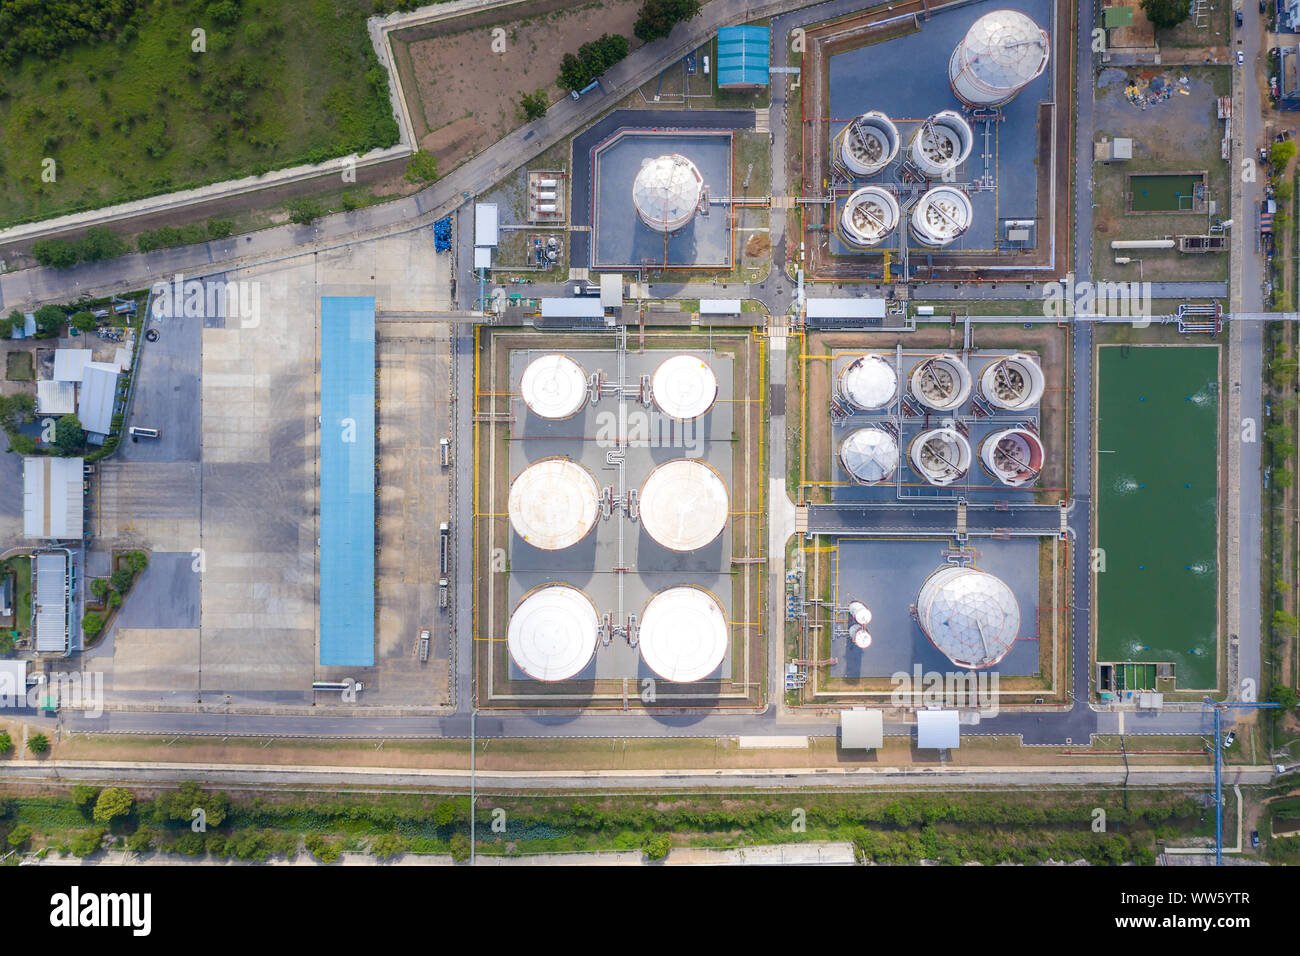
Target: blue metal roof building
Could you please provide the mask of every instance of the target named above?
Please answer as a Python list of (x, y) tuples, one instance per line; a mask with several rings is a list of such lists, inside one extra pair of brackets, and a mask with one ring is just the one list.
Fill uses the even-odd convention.
[(755, 88), (767, 86), (769, 82), (770, 28), (757, 26), (734, 26), (719, 29), (717, 37), (717, 63), (716, 68), (717, 82), (719, 89)]
[(375, 299), (371, 297), (322, 297), (321, 306), (320, 561), (320, 665), (325, 666), (370, 666), (374, 665), (375, 441)]

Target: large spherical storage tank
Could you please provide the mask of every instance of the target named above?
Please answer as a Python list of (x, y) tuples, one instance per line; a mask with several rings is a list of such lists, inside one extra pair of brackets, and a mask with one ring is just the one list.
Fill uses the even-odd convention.
[(916, 203), (909, 221), (911, 233), (916, 240), (926, 246), (938, 248), (948, 246), (967, 232), (973, 220), (973, 208), (969, 198), (963, 190), (947, 186), (937, 186), (924, 193)]
[(957, 97), (970, 106), (996, 106), (1008, 101), (1045, 70), (1050, 56), (1049, 34), (1024, 13), (1005, 9), (991, 12), (977, 19), (951, 55), (949, 67), (950, 84)]
[(599, 616), (593, 603), (582, 591), (566, 585), (554, 584), (537, 588), (524, 597), (516, 607), (508, 623), (507, 644), (511, 657), (523, 672), (536, 680), (557, 681), (572, 678), (583, 670), (594, 656), (599, 636)]
[(948, 485), (963, 478), (969, 470), (972, 458), (972, 451), (968, 440), (954, 428), (944, 427), (923, 432), (914, 438), (909, 448), (909, 455), (913, 468), (927, 483), (937, 486)]
[(960, 113), (950, 110), (945, 110), (931, 116), (915, 132), (910, 143), (910, 152), (912, 160), (928, 178), (945, 178), (967, 160), (973, 148), (974, 138), (970, 125)]
[(676, 459), (657, 466), (647, 477), (640, 490), (639, 505), (640, 521), (647, 534), (662, 546), (674, 551), (684, 552), (697, 550), (711, 543), (723, 532), (729, 513), (729, 497), (723, 480), (715, 470), (703, 462), (692, 459)]
[(694, 355), (683, 354), (673, 356), (660, 363), (651, 378), (651, 395), (657, 410), (676, 420), (685, 421), (696, 419), (708, 412), (716, 401), (719, 389), (716, 375), (706, 361)]
[(898, 375), (893, 363), (883, 355), (871, 353), (860, 357), (842, 369), (838, 378), (839, 391), (842, 397), (855, 408), (866, 411), (878, 410), (891, 404), (898, 395)]
[(642, 166), (633, 182), (633, 203), (639, 217), (646, 226), (659, 232), (674, 233), (686, 227), (695, 216), (702, 202), (704, 187), (701, 172), (691, 160), (678, 154), (670, 154), (647, 160)]
[(988, 473), (1003, 484), (1010, 487), (1020, 487), (1035, 481), (1042, 470), (1045, 458), (1043, 446), (1037, 435), (1027, 429), (1013, 428), (990, 433), (981, 444), (981, 462)]
[(713, 596), (701, 588), (684, 586), (667, 589), (653, 596), (645, 607), (638, 625), (638, 647), (647, 666), (663, 679), (676, 683), (695, 682), (712, 674), (723, 662), (730, 643), (728, 625), (722, 607)]
[(922, 585), (916, 603), (918, 625), (933, 645), (960, 668), (983, 669), (998, 664), (1013, 647), (1018, 637), (1020, 613), (1016, 598), (1006, 583), (992, 574), (968, 567), (950, 565), (933, 572)]
[(1028, 355), (1018, 353), (987, 364), (980, 375), (980, 393), (985, 399), (998, 408), (1015, 411), (1032, 408), (1040, 402), (1045, 388), (1045, 377), (1037, 360)]
[(582, 409), (588, 398), (588, 382), (585, 372), (576, 361), (562, 354), (554, 353), (537, 357), (527, 365), (521, 377), (520, 394), (527, 408), (534, 414), (544, 419), (559, 420), (570, 418)]
[(973, 380), (965, 363), (954, 354), (946, 353), (933, 356), (920, 363), (914, 368), (910, 378), (910, 385), (913, 396), (924, 405), (936, 411), (956, 411), (969, 397)]
[(511, 525), (520, 538), (535, 547), (545, 550), (560, 550), (571, 546), (582, 540), (594, 527), (599, 511), (599, 488), (595, 479), (585, 467), (569, 459), (556, 457), (540, 460), (523, 470), (512, 482), (508, 499), (508, 512)]
[(855, 246), (866, 248), (877, 245), (890, 235), (898, 225), (900, 212), (896, 198), (888, 191), (878, 186), (868, 186), (857, 190), (845, 202), (840, 221), (845, 239)]
[(855, 482), (870, 485), (889, 480), (896, 471), (899, 459), (898, 445), (894, 436), (884, 429), (872, 426), (868, 426), (853, 431), (842, 441), (839, 451), (840, 464)]
[(897, 128), (887, 115), (879, 111), (869, 111), (856, 119), (846, 128), (841, 145), (841, 158), (845, 166), (856, 176), (870, 176), (878, 172), (894, 160), (899, 150), (900, 140)]

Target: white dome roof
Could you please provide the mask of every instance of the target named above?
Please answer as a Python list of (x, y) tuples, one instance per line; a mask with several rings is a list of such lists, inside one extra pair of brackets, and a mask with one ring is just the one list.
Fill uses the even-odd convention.
[(552, 550), (567, 548), (582, 540), (593, 529), (599, 509), (599, 488), (595, 479), (586, 468), (576, 462), (563, 458), (549, 458), (537, 462), (522, 471), (511, 485), (508, 500), (508, 511), (511, 524), (520, 538), (537, 548)]
[(521, 670), (537, 680), (556, 681), (573, 677), (585, 668), (594, 655), (598, 640), (599, 618), (592, 601), (578, 589), (563, 585), (549, 585), (530, 592), (517, 606), (508, 625), (507, 642), (509, 653)]
[(949, 71), (952, 88), (959, 98), (970, 105), (997, 105), (1008, 100), (1045, 70), (1050, 53), (1049, 35), (1023, 12), (1005, 9), (987, 13), (973, 23), (962, 42), (956, 47), (950, 59)]
[(702, 200), (704, 189), (701, 173), (691, 160), (678, 154), (670, 154), (647, 160), (642, 166), (633, 183), (633, 202), (638, 215), (647, 226), (661, 232), (674, 232), (686, 226), (694, 216)]
[(693, 355), (681, 354), (667, 359), (658, 366), (651, 379), (651, 393), (656, 406), (665, 414), (675, 419), (684, 421), (697, 418), (706, 413), (715, 402), (718, 392), (718, 379), (706, 361)]
[(657, 466), (643, 482), (640, 494), (640, 520), (646, 532), (662, 546), (677, 551), (695, 551), (714, 541), (721, 533), (727, 521), (729, 510), (729, 497), (724, 483), (716, 471), (701, 461), (690, 459), (677, 459)]
[(896, 396), (898, 387), (898, 376), (893, 364), (880, 354), (869, 354), (860, 357), (842, 370), (839, 377), (840, 389), (846, 400), (861, 410), (877, 410), (890, 404)]
[(872, 484), (887, 480), (896, 472), (899, 458), (897, 442), (889, 432), (877, 427), (864, 427), (850, 433), (841, 444), (839, 453), (841, 462), (846, 471), (857, 481), (868, 484)]
[(536, 415), (549, 419), (565, 419), (577, 413), (588, 399), (588, 385), (585, 373), (578, 363), (563, 354), (547, 354), (534, 359), (524, 370), (520, 384), (520, 394), (528, 408)]
[(685, 586), (668, 589), (657, 594), (646, 605), (639, 623), (639, 648), (646, 665), (663, 679), (679, 683), (692, 682), (707, 677), (721, 665), (730, 643), (727, 623), (723, 610), (714, 597), (701, 588)]
[(1015, 644), (1020, 626), (1020, 612), (1014, 595), (1005, 582), (991, 574), (970, 567), (948, 566), (933, 573), (923, 584), (917, 599), (917, 616), (921, 629), (934, 646), (960, 667), (979, 669), (993, 666), (1002, 660)]

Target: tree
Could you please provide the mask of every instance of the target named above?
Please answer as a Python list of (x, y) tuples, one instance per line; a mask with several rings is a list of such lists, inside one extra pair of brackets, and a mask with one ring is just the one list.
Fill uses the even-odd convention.
[(433, 818), (436, 825), (440, 827), (444, 827), (450, 825), (453, 821), (455, 817), (455, 806), (453, 802), (449, 801), (442, 801), (437, 804), (434, 809)]
[(1296, 154), (1296, 143), (1290, 139), (1271, 145), (1269, 153), (1270, 163), (1277, 169), (1283, 169)]
[(141, 827), (131, 834), (126, 837), (126, 848), (132, 852), (139, 853), (147, 852), (152, 846), (155, 836), (154, 831), (148, 828)]
[(85, 432), (79, 419), (75, 414), (66, 414), (58, 419), (55, 426), (54, 446), (61, 456), (71, 456), (76, 454), (82, 449), (85, 439)]
[(1277, 487), (1285, 489), (1291, 486), (1295, 478), (1289, 469), (1278, 467), (1272, 473), (1272, 480)]
[(647, 0), (641, 8), (633, 30), (635, 36), (644, 42), (648, 42), (668, 36), (677, 23), (692, 19), (700, 13), (701, 5), (697, 0)]
[(100, 788), (87, 785), (78, 785), (73, 787), (71, 797), (74, 804), (82, 814), (89, 818), (93, 812), (95, 802), (99, 796)]
[(0, 754), (8, 754), (13, 748), (12, 739), (7, 731), (0, 731)]
[(90, 581), (89, 587), (91, 592), (98, 600), (103, 601), (106, 597), (109, 590), (109, 584), (106, 578), (95, 578)]
[(662, 860), (667, 856), (671, 848), (671, 840), (667, 834), (653, 834), (646, 839), (643, 845), (643, 851), (646, 858), (652, 861)]
[(122, 592), (114, 590), (109, 593), (107, 600), (108, 606), (113, 609), (119, 608), (123, 600)]
[(129, 565), (134, 572), (138, 573), (144, 570), (148, 564), (148, 556), (145, 551), (138, 550), (130, 552), (127, 556), (127, 560)]
[(1141, 8), (1153, 26), (1158, 29), (1170, 29), (1182, 22), (1189, 16), (1191, 8), (1191, 0), (1141, 0)]
[(85, 310), (73, 313), (69, 320), (70, 324), (81, 332), (91, 332), (95, 330), (98, 324), (92, 312)]
[(63, 309), (54, 305), (45, 305), (35, 311), (34, 316), (37, 329), (37, 336), (43, 338), (56, 337), (67, 321), (67, 316)]
[(222, 791), (204, 792), (196, 782), (189, 781), (182, 784), (176, 792), (160, 796), (154, 803), (154, 816), (161, 822), (175, 822), (182, 821), (189, 824), (195, 817), (194, 810), (202, 810), (205, 823), (209, 828), (220, 826), (227, 816), (229, 804), (228, 796)]
[(104, 838), (108, 833), (103, 827), (91, 830), (82, 832), (73, 837), (69, 842), (69, 846), (76, 857), (83, 857), (91, 855), (101, 849)]
[(620, 35), (605, 34), (598, 39), (582, 45), (576, 54), (564, 54), (558, 84), (567, 90), (582, 90), (628, 54), (628, 39)]
[(111, 825), (113, 821), (129, 815), (135, 802), (134, 795), (131, 791), (121, 787), (111, 787), (103, 790), (99, 795), (93, 811), (93, 819), (98, 823)]
[(456, 833), (451, 838), (449, 842), (449, 847), (451, 856), (454, 862), (464, 862), (468, 860), (471, 854), (471, 849), (468, 837), (462, 833)]
[(398, 834), (389, 832), (381, 834), (372, 840), (370, 846), (370, 853), (378, 858), (388, 858), (406, 850), (406, 840)]
[(1300, 696), (1294, 688), (1278, 683), (1273, 686), (1269, 692), (1268, 699), (1281, 705), (1280, 709), (1274, 713), (1286, 713), (1297, 709), (1300, 705)]
[(285, 207), (291, 222), (304, 225), (310, 224), (323, 214), (323, 210), (317, 201), (307, 198), (289, 201)]
[(545, 115), (549, 106), (548, 98), (544, 89), (539, 89), (530, 94), (526, 93), (521, 97), (520, 108), (525, 118), (530, 121), (538, 119)]
[(88, 229), (84, 236), (75, 243), (76, 254), (81, 261), (92, 262), (119, 257), (127, 251), (127, 245), (121, 237), (107, 228), (97, 227)]
[(421, 150), (415, 153), (408, 160), (404, 176), (407, 181), (415, 183), (435, 181), (438, 177), (438, 165), (436, 157), (430, 152)]
[(39, 755), (46, 753), (49, 749), (50, 744), (48, 738), (43, 733), (36, 733), (28, 739), (27, 747), (32, 754)]
[(65, 240), (57, 239), (41, 239), (32, 244), (31, 253), (40, 265), (59, 269), (68, 268), (76, 264), (79, 258), (77, 249), (73, 244)]
[(9, 434), (9, 451), (16, 454), (26, 456), (35, 454), (38, 450), (36, 439), (29, 435), (17, 433)]
[(134, 580), (135, 572), (128, 566), (121, 566), (113, 571), (110, 580), (113, 588), (118, 591), (124, 593), (130, 590)]
[(8, 338), (15, 327), (21, 327), (24, 323), (24, 316), (18, 310), (14, 310), (7, 316), (0, 319), (0, 338)]
[(85, 636), (92, 639), (98, 636), (102, 631), (104, 624), (104, 618), (99, 614), (95, 612), (86, 612), (82, 619), (82, 629)]
[(32, 831), (31, 827), (25, 824), (17, 824), (10, 832), (7, 837), (7, 841), (9, 845), (15, 848), (21, 848), (29, 842), (32, 836)]

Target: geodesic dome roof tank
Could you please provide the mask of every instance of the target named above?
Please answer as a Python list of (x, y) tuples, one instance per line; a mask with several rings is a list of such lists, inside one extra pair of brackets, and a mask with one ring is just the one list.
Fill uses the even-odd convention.
[(869, 426), (852, 431), (841, 443), (839, 453), (841, 465), (854, 481), (863, 484), (876, 484), (890, 479), (896, 471), (899, 459), (898, 445), (893, 435), (879, 427)]
[(588, 397), (588, 380), (582, 367), (574, 360), (562, 354), (546, 354), (533, 359), (525, 368), (520, 383), (520, 394), (528, 409), (540, 417), (553, 420), (559, 420), (571, 417), (581, 410)]
[(695, 682), (712, 674), (723, 662), (730, 643), (728, 625), (722, 608), (713, 596), (701, 588), (682, 586), (662, 591), (652, 597), (645, 607), (638, 625), (638, 646), (645, 664), (663, 679), (677, 683)]
[(1045, 378), (1041, 367), (1036, 359), (1022, 352), (995, 360), (984, 367), (979, 379), (980, 393), (985, 399), (998, 408), (1016, 411), (1030, 408), (1040, 403), (1045, 387)]
[(595, 479), (585, 467), (569, 459), (556, 457), (541, 460), (526, 468), (512, 482), (508, 498), (508, 512), (511, 525), (520, 538), (535, 547), (546, 550), (558, 550), (572, 546), (583, 539), (594, 527), (599, 511), (599, 488)]
[(657, 466), (647, 477), (641, 488), (639, 511), (641, 523), (647, 534), (663, 547), (682, 552), (698, 550), (712, 542), (721, 534), (729, 514), (729, 497), (724, 482), (717, 472), (704, 462), (692, 459), (676, 459)]
[(889, 191), (877, 186), (868, 186), (855, 191), (845, 202), (841, 216), (844, 238), (853, 244), (862, 247), (870, 247), (879, 244), (896, 228), (900, 218), (898, 202)]
[(879, 111), (869, 111), (854, 119), (846, 129), (841, 144), (841, 158), (845, 166), (854, 174), (860, 176), (869, 176), (878, 172), (894, 160), (899, 150), (900, 138), (897, 128), (887, 115)]
[(841, 370), (838, 380), (839, 391), (846, 401), (858, 409), (870, 411), (886, 407), (896, 399), (898, 388), (898, 377), (895, 367), (885, 356), (873, 353), (861, 356)]
[(1015, 428), (993, 432), (982, 441), (980, 453), (981, 461), (990, 475), (1009, 487), (1019, 487), (1036, 481), (1043, 467), (1045, 457), (1043, 446), (1037, 435), (1027, 429)]
[(1050, 56), (1050, 39), (1048, 34), (1023, 12), (1003, 9), (988, 13), (976, 20), (951, 55), (949, 67), (950, 84), (956, 96), (970, 106), (996, 106), (1008, 101), (1045, 70)]
[(911, 232), (918, 242), (931, 247), (947, 246), (962, 236), (969, 228), (973, 219), (973, 207), (966, 193), (954, 187), (940, 186), (931, 189), (922, 195), (915, 205), (910, 219)]
[(971, 448), (967, 439), (954, 428), (942, 427), (923, 432), (914, 438), (909, 448), (909, 457), (914, 469), (927, 483), (937, 486), (944, 486), (959, 480), (967, 474), (972, 460)]
[(965, 362), (954, 354), (946, 353), (932, 356), (919, 363), (913, 370), (910, 379), (910, 388), (915, 398), (929, 408), (938, 411), (956, 411), (969, 397), (972, 385), (972, 378)]
[(639, 217), (646, 226), (659, 232), (672, 233), (679, 231), (689, 224), (700, 207), (704, 197), (704, 186), (701, 173), (691, 160), (679, 154), (670, 154), (647, 160), (642, 166), (633, 183), (633, 203)]
[(537, 588), (524, 597), (516, 607), (508, 623), (507, 644), (511, 657), (524, 673), (537, 680), (556, 681), (572, 678), (584, 669), (594, 656), (599, 636), (599, 616), (593, 603), (581, 590), (565, 585), (554, 584)]
[(1017, 600), (1008, 585), (994, 575), (969, 567), (948, 565), (932, 573), (922, 585), (916, 603), (917, 620), (922, 631), (935, 647), (960, 668), (983, 669), (998, 664), (1014, 646), (1020, 626), (1020, 613)]
[(656, 407), (665, 415), (681, 421), (693, 420), (705, 414), (715, 403), (718, 392), (718, 381), (716, 375), (706, 361), (693, 355), (682, 354), (673, 356), (660, 363), (651, 379), (651, 395)]
[(974, 140), (972, 130), (963, 116), (956, 111), (944, 110), (928, 118), (913, 134), (909, 150), (912, 160), (928, 178), (943, 178), (957, 169), (970, 156)]

